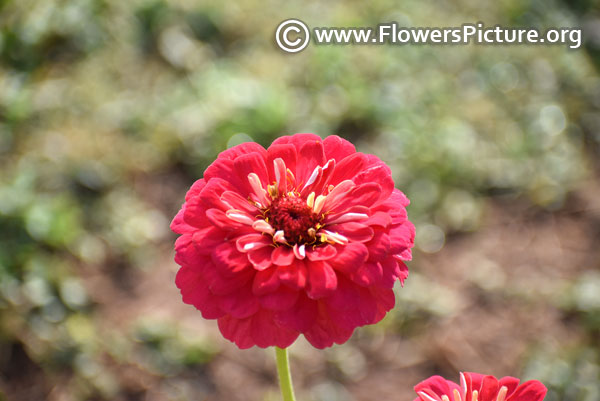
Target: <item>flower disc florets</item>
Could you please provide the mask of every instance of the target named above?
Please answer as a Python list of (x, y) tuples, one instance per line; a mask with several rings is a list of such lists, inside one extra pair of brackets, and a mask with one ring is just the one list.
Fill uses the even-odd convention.
[(320, 244), (317, 238), (316, 233), (322, 226), (323, 215), (317, 214), (309, 204), (305, 200), (293, 193), (289, 193), (282, 196), (275, 196), (271, 203), (270, 207), (264, 211), (263, 215), (265, 222), (271, 225), (276, 233), (280, 232), (286, 240), (285, 244), (290, 246), (299, 245), (316, 245)]
[(222, 334), (243, 349), (254, 345), (288, 347), (301, 333), (316, 347), (321, 348), (345, 342), (356, 327), (378, 322), (394, 304), (393, 285), (398, 280), (402, 283), (409, 273), (403, 261), (410, 259), (414, 238), (414, 227), (406, 217), (407, 198), (394, 187), (389, 168), (377, 157), (356, 152), (352, 144), (336, 136), (329, 136), (324, 140), (313, 134), (298, 134), (277, 139), (267, 150), (254, 143), (242, 144), (223, 152), (186, 194), (186, 201), (172, 223), (172, 230), (181, 235), (176, 243), (176, 262), (182, 266), (177, 275), (176, 284), (181, 290), (184, 302), (192, 304), (208, 319), (217, 319)]

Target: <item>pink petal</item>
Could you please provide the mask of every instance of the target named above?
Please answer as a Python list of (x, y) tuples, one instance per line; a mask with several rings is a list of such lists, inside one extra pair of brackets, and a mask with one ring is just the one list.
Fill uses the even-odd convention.
[(216, 227), (211, 226), (194, 232), (193, 235), (193, 242), (195, 245), (197, 252), (201, 254), (208, 254), (212, 253), (212, 249), (225, 241), (226, 232)]
[(296, 302), (298, 298), (299, 294), (299, 290), (293, 290), (286, 286), (282, 286), (275, 291), (262, 296), (259, 299), (261, 306), (267, 309), (279, 311), (286, 310), (292, 308)]
[(308, 296), (312, 299), (317, 299), (325, 297), (332, 294), (337, 289), (337, 276), (335, 272), (328, 263), (320, 261), (317, 261), (308, 263), (308, 269), (309, 279), (307, 289)]
[(362, 223), (371, 226), (375, 226), (384, 228), (388, 228), (391, 223), (392, 223), (392, 219), (390, 215), (388, 213), (380, 211), (376, 211), (370, 218)]
[(256, 345), (251, 335), (251, 318), (239, 319), (233, 318), (229, 314), (218, 319), (218, 327), (224, 337), (225, 338), (233, 342), (241, 349), (246, 349)]
[(356, 185), (350, 180), (344, 180), (336, 185), (327, 196), (323, 208), (323, 210), (331, 212), (335, 212), (334, 208), (339, 208), (338, 213), (343, 212), (350, 207), (343, 207), (344, 203), (348, 196), (350, 192)]
[[(375, 316), (373, 322), (374, 323), (378, 322), (385, 317), (386, 313), (392, 309), (395, 305), (395, 297), (394, 293), (392, 289), (387, 289), (371, 288), (371, 292), (376, 301), (377, 305), (377, 311)], [(455, 383), (449, 382), (453, 385)]]
[(348, 328), (337, 325), (326, 308), (319, 306), (317, 309), (318, 314), (312, 327), (304, 332), (305, 337), (315, 348), (322, 349), (331, 346), (335, 343), (342, 344), (346, 342), (351, 336), (354, 330), (354, 327)]
[(301, 289), (305, 287), (308, 273), (303, 261), (295, 259), (291, 265), (285, 266), (281, 266), (277, 268), (278, 277), (281, 282), (286, 285), (293, 289)]
[(195, 265), (197, 260), (201, 260), (202, 255), (194, 244), (192, 240), (193, 236), (189, 234), (185, 234), (176, 239), (175, 245), (175, 249), (176, 253), (175, 258), (176, 263), (180, 265)]
[(494, 376), (488, 375), (483, 378), (482, 384), (479, 392), (479, 396), (481, 400), (490, 400), (495, 401), (499, 389), (498, 384), (498, 380)]
[(501, 378), (499, 381), (499, 387), (505, 386), (507, 389), (506, 399), (508, 399), (516, 389), (518, 387), (520, 380), (517, 378), (509, 376), (508, 376)]
[(170, 229), (174, 232), (178, 234), (184, 234), (198, 229), (186, 223), (183, 218), (185, 209), (185, 203), (170, 224)]
[(297, 331), (284, 327), (279, 326), (276, 322), (274, 316), (275, 312), (269, 311), (263, 309), (252, 318), (250, 329), (250, 336), (258, 347), (265, 348), (274, 345), (281, 348), (287, 348), (295, 341), (299, 334)]
[(277, 247), (272, 251), (271, 255), (271, 259), (272, 263), (278, 266), (288, 266), (294, 261), (295, 257), (292, 248), (283, 245), (278, 247)]
[(379, 285), (385, 288), (393, 288), (394, 285), (397, 279), (401, 279), (401, 283), (406, 278), (404, 275), (409, 273), (402, 261), (403, 269), (400, 265), (393, 257), (389, 257), (378, 263), (382, 266), (382, 278)]
[(441, 376), (435, 375), (417, 384), (414, 388), (415, 392), (419, 393), (424, 392), (433, 398), (437, 400), (441, 400), (441, 395), (446, 395), (452, 400), (454, 400), (448, 381)]
[[(333, 224), (339, 219), (349, 213), (356, 214), (365, 214), (370, 215), (370, 209), (365, 206), (354, 206), (344, 210), (340, 212), (334, 213), (328, 213), (325, 218), (325, 224)], [(370, 220), (359, 220), (369, 225), (371, 224), (366, 223)]]
[(190, 199), (187, 203), (187, 208), (193, 208), (189, 211), (194, 214), (198, 212), (192, 207), (197, 207), (201, 210), (206, 210), (211, 208), (215, 208), (224, 211), (228, 210), (229, 208), (226, 204), (221, 201), (221, 195), (226, 191), (233, 191), (234, 189), (229, 182), (219, 177), (209, 180), (200, 193), (198, 197)]
[(251, 233), (244, 235), (240, 236), (236, 241), (236, 247), (239, 252), (247, 252), (254, 251), (261, 248), (266, 247), (271, 245), (271, 242), (264, 235), (257, 233)]
[(368, 242), (373, 238), (374, 234), (374, 230), (370, 227), (361, 223), (353, 222), (344, 223), (328, 226), (325, 228), (329, 231), (343, 235), (345, 237), (351, 241), (356, 242)]
[(296, 174), (296, 169), (297, 151), (294, 145), (290, 144), (273, 144), (268, 148), (267, 165), (270, 173), (269, 177), (271, 182), (277, 181), (275, 177), (273, 163), (275, 159), (280, 158), (285, 162), (286, 168), (290, 170), (294, 174)]
[(367, 160), (366, 156), (362, 153), (355, 153), (350, 155), (337, 163), (336, 169), (331, 177), (330, 182), (334, 185), (338, 184), (338, 183), (348, 179), (352, 180), (359, 172), (365, 168), (367, 164)]
[(218, 297), (210, 293), (210, 292), (200, 273), (186, 267), (182, 267), (177, 273), (175, 283), (180, 290), (182, 295), (182, 299), (184, 303), (193, 305), (199, 310), (205, 319), (217, 319), (225, 314), (218, 305)]
[(254, 278), (252, 290), (255, 295), (264, 295), (272, 292), (279, 288), (280, 284), (277, 272), (275, 268), (257, 272)]
[(240, 229), (249, 228), (249, 226), (231, 219), (223, 211), (218, 209), (213, 208), (206, 211), (206, 218), (215, 226), (223, 230), (229, 231), (234, 230)]
[(370, 167), (358, 173), (352, 180), (358, 185), (366, 183), (377, 183), (380, 187), (380, 191), (378, 201), (387, 200), (394, 190), (394, 183), (391, 174), (390, 168), (381, 161), (378, 165)]
[(259, 144), (255, 142), (247, 142), (234, 146), (222, 152), (218, 155), (218, 159), (228, 159), (232, 160), (237, 158), (245, 154), (252, 153), (258, 153), (262, 155), (266, 155), (266, 150)]
[(305, 332), (313, 326), (317, 317), (317, 302), (308, 298), (304, 293), (301, 292), (295, 305), (287, 310), (280, 311), (276, 313), (275, 318), (279, 325), (302, 332)]
[(385, 232), (381, 231), (376, 231), (373, 236), (372, 240), (365, 244), (368, 248), (369, 252), (369, 261), (380, 261), (384, 259), (389, 255), (390, 251), (390, 238)]
[(260, 271), (268, 268), (271, 264), (271, 258), (274, 248), (268, 246), (266, 247), (262, 247), (255, 250), (251, 250), (247, 255), (248, 260), (251, 262), (255, 269)]
[(322, 139), (317, 135), (310, 133), (298, 133), (293, 135), (287, 136), (283, 136), (276, 139), (271, 146), (275, 145), (286, 144), (291, 144), (299, 151), (302, 145), (307, 142), (312, 141), (321, 141)]
[(374, 323), (378, 313), (378, 309), (377, 300), (367, 288), (358, 286), (342, 276), (338, 276), (338, 284), (337, 289), (328, 297), (323, 300), (331, 317), (339, 327), (352, 328)]
[(347, 274), (356, 271), (357, 268), (365, 262), (368, 256), (368, 251), (366, 246), (361, 243), (349, 243), (342, 246), (341, 245), (336, 247), (337, 251), (337, 256), (327, 262), (336, 270)]
[(312, 249), (312, 247), (308, 247), (306, 253), (307, 258), (311, 261), (328, 260), (334, 257), (337, 253), (336, 249), (333, 245), (327, 244), (328, 245), (318, 246)]
[(251, 215), (257, 215), (258, 211), (257, 207), (250, 203), (247, 198), (242, 197), (239, 193), (232, 191), (226, 191), (222, 193), (221, 198), (222, 202), (225, 202), (232, 207), (230, 208), (236, 209), (247, 212)]
[(327, 160), (332, 158), (338, 162), (350, 155), (356, 152), (354, 145), (348, 141), (336, 135), (331, 135), (324, 138), (323, 142), (325, 153)]
[(406, 264), (401, 261), (396, 261), (398, 262), (398, 266), (400, 270), (400, 274), (398, 276), (399, 279), (402, 286), (404, 284), (404, 280), (408, 277), (409, 273), (408, 266), (407, 268)]
[(246, 268), (249, 264), (247, 256), (245, 254), (238, 252), (233, 243), (225, 242), (214, 248), (211, 256), (214, 263), (222, 274), (231, 275), (237, 274)]
[(370, 207), (378, 200), (381, 195), (382, 191), (382, 187), (378, 183), (372, 182), (368, 182), (356, 186), (351, 192), (348, 198), (348, 203), (343, 206), (348, 207), (358, 205)]
[(252, 188), (251, 188), (247, 178), (250, 173), (255, 173), (260, 179), (264, 189), (269, 184), (268, 179), (268, 173), (264, 157), (263, 155), (256, 153), (249, 153), (238, 157), (234, 161), (234, 168), (239, 178), (239, 180), (247, 183), (244, 187), (248, 193), (252, 192)]
[(383, 274), (383, 270), (381, 264), (377, 263), (365, 263), (360, 266), (355, 272), (350, 275), (350, 278), (356, 283), (362, 286), (369, 286), (378, 284), (382, 280)]
[(547, 388), (540, 382), (536, 380), (530, 380), (520, 385), (514, 392), (511, 396), (507, 398), (507, 401), (542, 401), (547, 393)]
[(229, 185), (231, 190), (235, 188), (239, 190), (245, 188), (245, 182), (240, 179), (234, 168), (234, 161), (229, 159), (218, 159), (209, 166), (204, 173), (204, 178), (207, 182), (207, 184), (214, 180), (223, 180)]
[(410, 248), (414, 245), (415, 231), (415, 226), (408, 220), (401, 225), (392, 227), (389, 232), (391, 244), (390, 252), (394, 254), (399, 253), (405, 250)]
[(465, 379), (466, 387), (467, 385), (466, 399), (469, 400), (472, 398), (472, 394), (473, 390), (477, 390), (479, 392), (485, 375), (473, 372), (462, 372)]
[(241, 288), (233, 294), (221, 297), (220, 300), (219, 305), (221, 309), (235, 318), (241, 319), (252, 315), (258, 311), (260, 305), (257, 298), (253, 295), (248, 286)]
[(195, 197), (198, 196), (206, 184), (205, 180), (201, 178), (194, 182), (191, 187), (187, 192), (185, 196), (185, 200), (186, 202)]
[(245, 286), (252, 280), (255, 273), (254, 269), (246, 269), (233, 276), (228, 277), (218, 273), (218, 269), (211, 263), (204, 265), (203, 274), (209, 289), (214, 294), (231, 296), (229, 295), (236, 292), (241, 288)]
[(324, 154), (323, 144), (321, 140), (313, 140), (305, 142), (300, 148), (298, 152), (298, 160), (296, 180), (303, 185), (307, 182), (309, 178), (317, 166), (321, 166), (325, 164), (326, 160)]

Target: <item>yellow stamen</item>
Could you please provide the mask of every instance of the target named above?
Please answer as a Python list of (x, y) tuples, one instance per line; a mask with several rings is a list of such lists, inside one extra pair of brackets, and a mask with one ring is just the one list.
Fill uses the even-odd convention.
[(267, 186), (268, 192), (272, 199), (275, 199), (278, 195), (278, 187), (276, 183), (275, 184), (269, 185)]
[(478, 401), (478, 392), (477, 390), (473, 390), (472, 395), (472, 401)]
[(458, 390), (456, 389), (455, 388), (453, 392), (454, 400), (455, 401), (462, 401), (462, 399)]

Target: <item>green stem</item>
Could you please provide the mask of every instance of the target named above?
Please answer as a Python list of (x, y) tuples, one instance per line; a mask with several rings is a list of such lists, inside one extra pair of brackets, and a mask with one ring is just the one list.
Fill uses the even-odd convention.
[(295, 401), (295, 397), (294, 395), (291, 375), (289, 366), (288, 353), (287, 348), (283, 349), (275, 346), (276, 354), (277, 368), (278, 372), (280, 387), (283, 398), (284, 401)]

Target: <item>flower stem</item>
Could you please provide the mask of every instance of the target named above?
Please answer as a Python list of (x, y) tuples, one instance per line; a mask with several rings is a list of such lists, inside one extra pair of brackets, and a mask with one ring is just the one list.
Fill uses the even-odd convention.
[(291, 375), (289, 366), (288, 353), (287, 348), (281, 349), (283, 348), (275, 347), (276, 353), (277, 368), (278, 372), (280, 387), (283, 398), (284, 401), (295, 401), (295, 397), (294, 395)]

